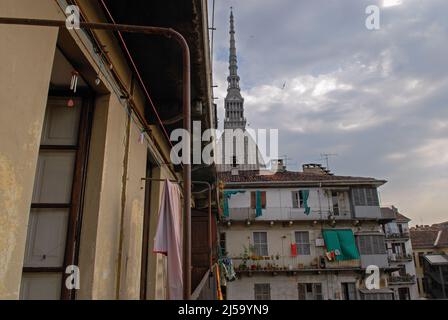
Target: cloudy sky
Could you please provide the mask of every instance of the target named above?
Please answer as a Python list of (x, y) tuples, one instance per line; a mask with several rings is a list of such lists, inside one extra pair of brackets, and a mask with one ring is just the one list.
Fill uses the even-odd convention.
[[(221, 120), (223, 116), (228, 69), (229, 23), (229, 7), (234, 6), (239, 73), (245, 104), (245, 115), (252, 128), (279, 128), (279, 154), (289, 156), (289, 169), (296, 170), (304, 163), (319, 162), (321, 153), (334, 153), (339, 155), (330, 159), (331, 171), (341, 175), (369, 176), (389, 180), (380, 190), (382, 205), (395, 205), (416, 224), (429, 224), (448, 220), (448, 21), (448, 0), (216, 0), (214, 46), (214, 81), (219, 87), (215, 90)], [(380, 30), (371, 31), (365, 27), (366, 7), (373, 4), (380, 7)]]

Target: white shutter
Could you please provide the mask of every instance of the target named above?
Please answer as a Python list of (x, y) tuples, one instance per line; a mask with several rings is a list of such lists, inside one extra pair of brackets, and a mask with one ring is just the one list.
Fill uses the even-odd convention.
[(68, 209), (32, 209), (30, 215), (24, 264), (25, 267), (59, 267), (63, 266), (68, 219)]
[(74, 107), (67, 108), (67, 98), (56, 98), (52, 97), (48, 100), (41, 140), (41, 145), (77, 145), (79, 124), (80, 118), (82, 100), (79, 98), (74, 100), (75, 104)]
[(76, 156), (76, 151), (40, 151), (36, 173), (33, 197), (33, 203), (71, 203), (71, 194)]
[(60, 299), (61, 286), (62, 278), (62, 274), (52, 273), (24, 273), (22, 278), (21, 287), (20, 300), (56, 300)]

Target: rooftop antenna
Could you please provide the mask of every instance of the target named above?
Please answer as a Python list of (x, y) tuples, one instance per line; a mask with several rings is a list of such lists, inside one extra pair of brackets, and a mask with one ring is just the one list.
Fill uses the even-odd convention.
[(279, 158), (282, 159), (284, 163), (285, 166), (288, 166), (290, 164), (289, 160), (293, 160), (293, 159), (288, 157), (287, 155), (284, 155)]
[(324, 160), (325, 160), (326, 165), (326, 169), (329, 170), (330, 170), (329, 164), (329, 160), (331, 157), (335, 157), (339, 155), (338, 154), (332, 153), (321, 153), (321, 159)]

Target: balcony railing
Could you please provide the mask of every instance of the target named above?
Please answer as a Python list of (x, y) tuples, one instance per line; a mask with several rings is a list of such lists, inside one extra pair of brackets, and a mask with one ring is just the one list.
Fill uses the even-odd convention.
[(399, 233), (386, 233), (386, 238), (389, 239), (393, 240), (394, 239), (409, 239), (410, 235), (409, 232), (401, 232)]
[(262, 210), (262, 215), (256, 218), (256, 211), (254, 208), (242, 207), (240, 208), (230, 208), (228, 220), (242, 221), (251, 220), (251, 221), (255, 220), (259, 221), (268, 220), (289, 221), (294, 220), (310, 220), (334, 218), (335, 220), (342, 219), (342, 220), (351, 218), (351, 214), (349, 210), (339, 210), (338, 214), (334, 214), (333, 212), (326, 210), (311, 210), (310, 214), (307, 215), (304, 208), (282, 207), (268, 207)]
[(297, 257), (285, 256), (266, 256), (262, 257), (254, 257), (246, 259), (239, 257), (233, 257), (232, 259), (236, 272), (272, 272), (276, 273), (281, 272), (296, 272), (311, 271), (327, 269), (358, 269), (361, 267), (360, 260), (338, 261), (331, 261), (325, 260), (325, 265), (323, 266), (319, 264), (319, 258), (314, 258), (313, 262), (304, 262), (302, 257), (298, 256)]
[(412, 261), (413, 259), (412, 254), (395, 254), (393, 253), (388, 255), (388, 258), (390, 262), (395, 262)]
[(408, 275), (394, 276), (390, 276), (389, 279), (389, 283), (392, 284), (415, 284), (416, 282), (416, 280), (415, 275), (406, 274)]

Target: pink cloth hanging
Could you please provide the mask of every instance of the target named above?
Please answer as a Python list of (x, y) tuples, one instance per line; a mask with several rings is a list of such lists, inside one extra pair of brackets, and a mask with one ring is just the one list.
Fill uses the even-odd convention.
[(167, 256), (167, 269), (168, 291), (168, 299), (173, 300), (181, 300), (183, 297), (183, 284), (182, 261), (182, 241), (181, 230), (182, 212), (180, 198), (180, 191), (178, 185), (166, 180), (163, 188), (159, 213), (159, 217), (156, 234), (154, 241), (154, 247), (153, 252), (163, 254)]

